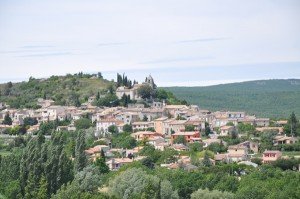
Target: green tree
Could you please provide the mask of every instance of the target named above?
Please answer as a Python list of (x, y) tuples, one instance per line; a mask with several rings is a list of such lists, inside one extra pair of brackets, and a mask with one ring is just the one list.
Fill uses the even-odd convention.
[(87, 164), (87, 158), (85, 152), (85, 138), (84, 131), (80, 130), (79, 130), (77, 134), (75, 150), (74, 168), (75, 172), (78, 172), (82, 170)]
[(9, 117), (9, 113), (6, 113), (3, 121), (2, 124), (7, 125), (12, 125), (12, 120), (10, 116)]
[(299, 119), (298, 121), (294, 112), (293, 111), (289, 118), (288, 122), (284, 127), (284, 132), (288, 135), (295, 136), (299, 136), (300, 134), (300, 128)]
[(184, 136), (182, 135), (180, 135), (176, 137), (173, 141), (173, 143), (178, 144), (186, 144), (186, 140)]
[(208, 167), (212, 166), (212, 164), (209, 157), (208, 153), (205, 151), (204, 157), (202, 163), (204, 166)]
[(132, 133), (133, 131), (132, 125), (128, 124), (125, 124), (123, 127), (123, 131), (126, 132)]
[(196, 128), (192, 125), (185, 125), (185, 131), (194, 131), (195, 129)]
[(94, 163), (94, 165), (98, 168), (100, 173), (103, 174), (107, 173), (109, 172), (109, 168), (106, 163), (105, 158), (105, 156), (101, 156), (99, 159), (98, 157)]
[(76, 130), (85, 129), (87, 129), (91, 127), (92, 125), (92, 121), (90, 119), (86, 118), (81, 118), (77, 120), (76, 119), (75, 124)]
[(110, 132), (112, 134), (118, 134), (119, 132), (118, 127), (116, 125), (112, 125), (108, 127), (108, 132)]
[(140, 86), (137, 91), (139, 96), (144, 99), (148, 99), (152, 97), (154, 95), (154, 91), (152, 87), (150, 85), (146, 84), (141, 86)]
[(43, 175), (42, 178), (40, 180), (39, 184), (39, 188), (37, 192), (37, 199), (46, 199), (48, 198), (47, 193), (48, 193), (47, 188), (48, 187), (46, 179)]
[(235, 198), (233, 193), (227, 192), (223, 192), (216, 190), (209, 191), (208, 189), (203, 189), (205, 190), (200, 189), (195, 192), (191, 194), (191, 199), (216, 199), (220, 198), (225, 199), (231, 199)]

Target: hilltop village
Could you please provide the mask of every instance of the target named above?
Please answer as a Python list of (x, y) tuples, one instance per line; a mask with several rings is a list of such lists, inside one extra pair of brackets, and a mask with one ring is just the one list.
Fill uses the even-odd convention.
[[(200, 147), (214, 152), (209, 159), (213, 165), (217, 162), (239, 162), (256, 166), (258, 164), (250, 161), (254, 157), (259, 157), (263, 163), (269, 163), (283, 157), (281, 150), (272, 150), (280, 145), (291, 145), (299, 141), (295, 134), (287, 136), (284, 132), (284, 126), (289, 122), (286, 120), (272, 121), (268, 118), (259, 118), (253, 115), (248, 115), (244, 112), (221, 111), (211, 112), (194, 105), (169, 105), (164, 100), (158, 101), (152, 99), (150, 94), (138, 92), (140, 88), (155, 90), (157, 88), (151, 75), (141, 84), (136, 83), (129, 87), (123, 85), (118, 87), (115, 92), (118, 99), (129, 98), (137, 103), (129, 103), (125, 106), (105, 107), (98, 107), (93, 105), (98, 96), (90, 96), (87, 102), (78, 107), (72, 106), (57, 106), (53, 100), (39, 98), (37, 103), (41, 108), (35, 110), (31, 109), (12, 109), (1, 103), (0, 122), (0, 130), (3, 135), (10, 135), (23, 134), (34, 135), (49, 123), (55, 123), (53, 131), (75, 131), (83, 125), (92, 129), (95, 143), (99, 142), (102, 144), (86, 149), (86, 154), (95, 161), (102, 150), (107, 158), (107, 164), (112, 171), (118, 169), (123, 165), (146, 157), (139, 155), (144, 146), (135, 144), (120, 148), (113, 146), (110, 139), (111, 135), (127, 133), (138, 143), (148, 144), (159, 150), (163, 151), (169, 148), (179, 152), (191, 151), (191, 145), (195, 144)], [(184, 155), (179, 155), (173, 160), (160, 165), (169, 168), (185, 167), (190, 170), (197, 168), (190, 156)], [(271, 148), (263, 148), (258, 135), (272, 132), (274, 133)], [(11, 124), (4, 124), (7, 118), (11, 118)], [(44, 134), (49, 136), (51, 132)], [(257, 156), (258, 152), (262, 156)]]
[[(159, 176), (163, 169), (174, 171), (173, 175), (208, 175), (195, 178), (204, 180), (201, 184), (190, 185), (171, 182), (176, 191), (171, 188), (170, 194), (175, 194), (174, 198), (190, 198), (191, 194), (199, 188), (205, 189), (227, 191), (248, 196), (252, 194), (250, 186), (247, 193), (238, 187), (241, 177), (255, 171), (260, 172), (262, 166), (291, 170), (295, 173), (300, 170), (299, 151), (299, 122), (293, 112), (289, 118), (278, 120), (257, 117), (242, 111), (218, 111), (212, 112), (178, 99), (171, 94), (157, 87), (152, 76), (146, 77), (144, 82), (140, 83), (128, 80), (126, 76), (118, 75), (117, 82), (114, 83), (115, 87), (110, 86), (103, 92), (97, 92), (81, 101), (77, 98), (72, 105), (59, 105), (50, 97), (38, 98), (36, 102), (36, 108), (13, 108), (7, 103), (0, 103), (0, 131), (2, 164), (0, 170), (3, 174), (16, 172), (20, 173), (20, 178), (13, 175), (9, 178), (2, 176), (3, 181), (8, 181), (3, 187), (15, 186), (11, 182), (18, 182), (15, 193), (29, 194), (34, 198), (36, 193), (27, 190), (40, 190), (45, 183), (47, 198), (56, 193), (61, 194), (66, 192), (69, 188), (61, 189), (59, 188), (74, 179), (70, 187), (78, 186), (77, 181), (80, 177), (80, 172), (93, 172), (88, 165), (95, 165), (101, 174), (117, 175), (121, 173), (114, 173), (133, 167), (140, 167), (155, 170)], [(92, 194), (110, 194), (114, 197), (121, 181), (115, 176), (115, 185), (108, 179), (100, 186), (97, 182)], [(129, 170), (130, 178), (134, 179), (135, 172), (146, 175), (142, 170)], [(89, 184), (99, 181), (89, 179), (95, 174), (85, 174)], [(215, 172), (219, 173), (212, 186), (210, 184)], [(143, 186), (132, 183), (122, 182), (129, 186)], [(91, 193), (91, 189), (87, 188), (82, 193)], [(13, 161), (21, 167), (11, 167)], [(229, 194), (230, 198), (232, 193), (220, 192), (220, 194)], [(87, 76), (93, 80), (97, 76)], [(36, 179), (32, 179), (32, 175), (38, 175)], [(60, 168), (60, 170), (50, 170), (55, 168)], [(98, 193), (99, 186), (103, 188)], [(56, 198), (64, 198), (63, 195)], [(53, 175), (56, 176), (53, 182)]]

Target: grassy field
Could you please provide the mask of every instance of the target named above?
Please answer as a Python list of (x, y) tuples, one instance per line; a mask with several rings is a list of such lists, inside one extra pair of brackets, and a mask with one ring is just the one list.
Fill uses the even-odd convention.
[(299, 118), (300, 116), (300, 79), (291, 79), (289, 80), (269, 80), (253, 81), (238, 83), (226, 84), (203, 87), (165, 87), (165, 89), (174, 93), (177, 98), (187, 100), (189, 103), (199, 105), (200, 108), (204, 109), (208, 109), (212, 111), (222, 110), (239, 111), (245, 111), (250, 114), (254, 114), (260, 117), (283, 118), (288, 117), (293, 110)]

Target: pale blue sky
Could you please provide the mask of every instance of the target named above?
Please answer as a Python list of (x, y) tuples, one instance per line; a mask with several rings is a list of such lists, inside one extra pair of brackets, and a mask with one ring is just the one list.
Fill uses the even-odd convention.
[(143, 80), (148, 73), (152, 74), (159, 86), (176, 85), (206, 85), (257, 79), (292, 78), (300, 78), (300, 1), (296, 0), (243, 0), (118, 0), (41, 0), (0, 0), (0, 81), (14, 81), (27, 79), (31, 76), (38, 77), (46, 77), (54, 74), (58, 75), (68, 73), (101, 71), (107, 79), (115, 78), (117, 72), (126, 72), (131, 79)]

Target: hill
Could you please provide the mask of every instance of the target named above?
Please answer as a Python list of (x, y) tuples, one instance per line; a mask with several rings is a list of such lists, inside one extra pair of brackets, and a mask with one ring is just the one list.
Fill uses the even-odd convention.
[(30, 78), (28, 82), (12, 83), (0, 84), (0, 102), (5, 102), (9, 104), (12, 108), (38, 108), (36, 104), (38, 98), (50, 99), (54, 100), (57, 105), (75, 105), (79, 102), (85, 102), (89, 96), (95, 95), (98, 91), (103, 93), (107, 89), (109, 85), (111, 85), (110, 81), (103, 79), (101, 73), (99, 78), (97, 75), (92, 75), (79, 73), (73, 75), (69, 74), (65, 76), (52, 76), (46, 79), (40, 79)]
[(199, 105), (203, 109), (208, 109), (213, 111), (220, 110), (242, 111), (262, 117), (272, 117), (277, 118), (288, 117), (293, 110), (296, 115), (300, 116), (300, 79), (286, 79), (288, 80), (279, 79), (277, 80), (265, 80), (251, 81), (238, 83), (224, 84), (212, 86), (200, 87), (165, 87), (165, 89), (174, 93), (177, 98), (186, 100), (190, 103)]

